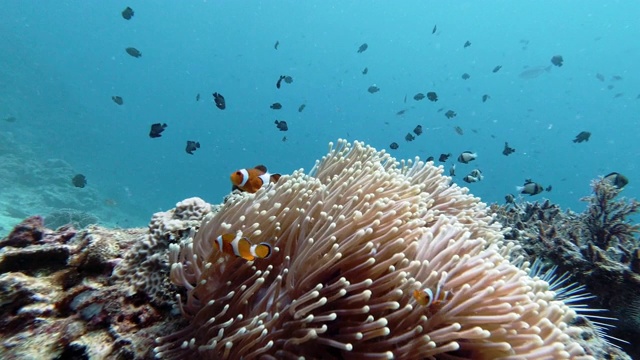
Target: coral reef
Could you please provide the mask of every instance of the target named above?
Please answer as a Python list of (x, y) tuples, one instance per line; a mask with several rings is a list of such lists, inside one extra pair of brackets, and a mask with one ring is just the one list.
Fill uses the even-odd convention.
[[(432, 358), (514, 359), (518, 358), (629, 359), (626, 355), (609, 347), (575, 302), (574, 292), (558, 279), (523, 262), (519, 245), (504, 241), (500, 228), (484, 204), (442, 176), (443, 168), (420, 162), (400, 162), (359, 142), (352, 145), (342, 141), (307, 175), (300, 170), (253, 194), (231, 194), (221, 206), (212, 206), (198, 198), (185, 199), (172, 210), (154, 214), (147, 229), (107, 229), (92, 225), (80, 230), (66, 224), (52, 231), (40, 215), (27, 218), (0, 242), (0, 359), (44, 358), (49, 359), (253, 358), (276, 359), (302, 355), (309, 359), (380, 357), (405, 359)], [(266, 241), (274, 247), (272, 257), (251, 262), (213, 250), (211, 237), (223, 232), (241, 232), (253, 242)], [(427, 302), (413, 295), (422, 290)], [(610, 239), (611, 244), (618, 242), (618, 234)]]
[(35, 152), (25, 146), (9, 132), (0, 132), (0, 202), (0, 236), (5, 236), (9, 230), (23, 219), (33, 214), (41, 214), (45, 216), (46, 227), (54, 229), (64, 225), (73, 225), (77, 230), (99, 222), (102, 226), (112, 226), (116, 223), (145, 224), (147, 216), (139, 220), (139, 216), (126, 213), (121, 207), (105, 205), (106, 198), (94, 187), (77, 188), (72, 185), (71, 179), (77, 172), (71, 165), (61, 159), (40, 159)]
[(79, 231), (67, 225), (54, 231), (46, 228), (43, 219), (38, 216), (29, 218), (14, 228), (10, 235), (0, 242), (0, 359), (42, 358), (75, 359), (144, 359), (153, 357), (151, 351), (156, 337), (176, 329), (182, 324), (172, 307), (174, 296), (163, 292), (169, 286), (167, 252), (169, 243), (178, 241), (185, 235), (198, 228), (203, 217), (212, 209), (200, 199), (187, 199), (168, 212), (154, 214), (148, 229), (110, 230), (95, 226)]
[[(160, 339), (156, 352), (159, 358), (180, 359), (194, 357), (212, 359), (359, 358), (440, 359), (462, 358), (485, 359), (532, 359), (591, 358), (577, 340), (582, 334), (581, 328), (569, 324), (576, 319), (575, 311), (558, 299), (543, 279), (529, 277), (526, 271), (509, 261), (512, 244), (505, 244), (485, 205), (442, 175), (442, 168), (420, 162), (398, 163), (387, 154), (359, 143), (349, 144), (341, 140), (316, 166), (310, 176), (298, 171), (255, 193), (233, 196), (196, 234), (170, 247), (171, 281), (186, 289), (186, 297), (180, 296), (181, 311), (190, 323), (185, 329)], [(238, 232), (255, 242), (269, 242), (275, 250), (271, 257), (251, 262), (214, 250), (211, 240), (221, 234)], [(411, 294), (425, 290), (426, 301), (421, 306)]]
[(612, 323), (615, 327), (610, 335), (628, 341), (630, 344), (619, 344), (633, 356), (640, 356), (640, 345), (637, 340), (640, 336), (640, 301), (637, 296), (640, 292), (640, 242), (636, 236), (640, 227), (631, 223), (630, 217), (637, 212), (640, 205), (637, 201), (618, 198), (621, 190), (602, 178), (592, 181), (592, 195), (581, 199), (589, 204), (584, 213), (578, 214), (570, 211), (564, 212), (558, 206), (546, 201), (542, 203), (523, 203), (510, 206), (499, 206), (495, 205), (491, 208), (497, 213), (497, 220), (505, 226), (504, 234), (506, 240), (517, 240), (528, 257), (542, 259), (549, 264), (555, 264), (559, 271), (570, 274), (573, 281), (584, 285), (587, 291), (596, 296), (589, 303), (592, 308), (609, 309), (619, 320)]

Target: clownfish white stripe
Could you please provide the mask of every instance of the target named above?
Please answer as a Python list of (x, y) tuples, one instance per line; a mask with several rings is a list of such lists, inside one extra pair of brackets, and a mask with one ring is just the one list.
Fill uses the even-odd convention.
[(262, 185), (267, 184), (269, 183), (271, 178), (271, 174), (267, 172), (263, 174), (258, 177), (262, 180)]
[(249, 178), (249, 174), (247, 170), (246, 169), (242, 169), (238, 171), (242, 174), (242, 180), (240, 184), (238, 186), (242, 187), (245, 186)]

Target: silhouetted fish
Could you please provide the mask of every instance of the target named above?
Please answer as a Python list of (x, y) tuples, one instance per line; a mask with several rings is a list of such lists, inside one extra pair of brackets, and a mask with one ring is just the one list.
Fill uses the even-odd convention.
[(138, 58), (142, 56), (141, 52), (135, 48), (133, 47), (129, 47), (124, 50), (130, 55), (130, 56)]
[(216, 92), (215, 91), (212, 95), (214, 99), (216, 105), (220, 110), (224, 110), (226, 107), (226, 102), (224, 96)]
[(84, 188), (86, 186), (87, 182), (85, 175), (81, 174), (76, 174), (72, 179), (72, 184), (76, 187), (80, 188)]
[(368, 45), (367, 43), (363, 43), (359, 48), (357, 52), (360, 53), (362, 53), (368, 49)]
[(127, 20), (130, 20), (134, 15), (134, 11), (130, 7), (126, 7), (122, 12), (122, 17)]
[(187, 141), (186, 149), (185, 149), (187, 153), (193, 155), (193, 153), (196, 149), (200, 148), (200, 143), (195, 141), (189, 141), (191, 140)]
[(306, 106), (305, 104), (301, 104), (298, 109), (298, 112), (302, 112), (305, 108)]
[(282, 105), (280, 103), (276, 102), (271, 105), (270, 106), (271, 109), (278, 110), (282, 109)]
[(112, 100), (117, 104), (119, 105), (123, 105), (123, 101), (122, 97), (118, 96), (112, 96)]
[(281, 121), (275, 120), (275, 123), (277, 127), (280, 131), (288, 131), (288, 126), (286, 122), (287, 121)]
[(274, 49), (277, 50), (278, 50), (279, 42), (280, 41), (276, 41), (274, 45)]
[(152, 138), (157, 138), (162, 136), (161, 133), (166, 129), (167, 125), (166, 123), (155, 123), (151, 125), (151, 129), (149, 135)]

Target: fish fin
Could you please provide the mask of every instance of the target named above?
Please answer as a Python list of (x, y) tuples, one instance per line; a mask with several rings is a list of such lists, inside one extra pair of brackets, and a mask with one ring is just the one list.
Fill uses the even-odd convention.
[(521, 193), (524, 189), (524, 186), (516, 186), (516, 191)]
[(249, 241), (249, 240), (245, 238), (241, 238), (237, 243), (237, 255), (248, 261), (251, 261), (255, 259), (255, 256), (252, 255), (252, 245)]
[(262, 165), (257, 165), (253, 168), (263, 172), (264, 173), (266, 173), (268, 171), (266, 166)]
[(281, 174), (272, 174), (270, 178), (270, 182), (275, 183), (281, 178)]
[(256, 245), (252, 245), (251, 250), (252, 255), (258, 258), (265, 259), (263, 258), (268, 258), (271, 254), (272, 249), (270, 244), (266, 243), (261, 243)]

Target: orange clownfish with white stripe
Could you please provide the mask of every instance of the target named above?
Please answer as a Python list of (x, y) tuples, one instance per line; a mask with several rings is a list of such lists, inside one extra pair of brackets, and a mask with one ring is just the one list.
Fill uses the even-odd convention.
[(264, 165), (258, 165), (251, 169), (241, 169), (231, 174), (230, 178), (233, 185), (232, 190), (238, 190), (251, 193), (255, 193), (265, 184), (277, 182), (281, 175), (279, 174), (270, 174)]
[(238, 256), (248, 261), (252, 261), (257, 258), (263, 259), (269, 257), (271, 253), (271, 246), (267, 243), (252, 244), (247, 238), (242, 236), (241, 233), (234, 234), (228, 233), (217, 237), (214, 243), (218, 250), (228, 254)]

